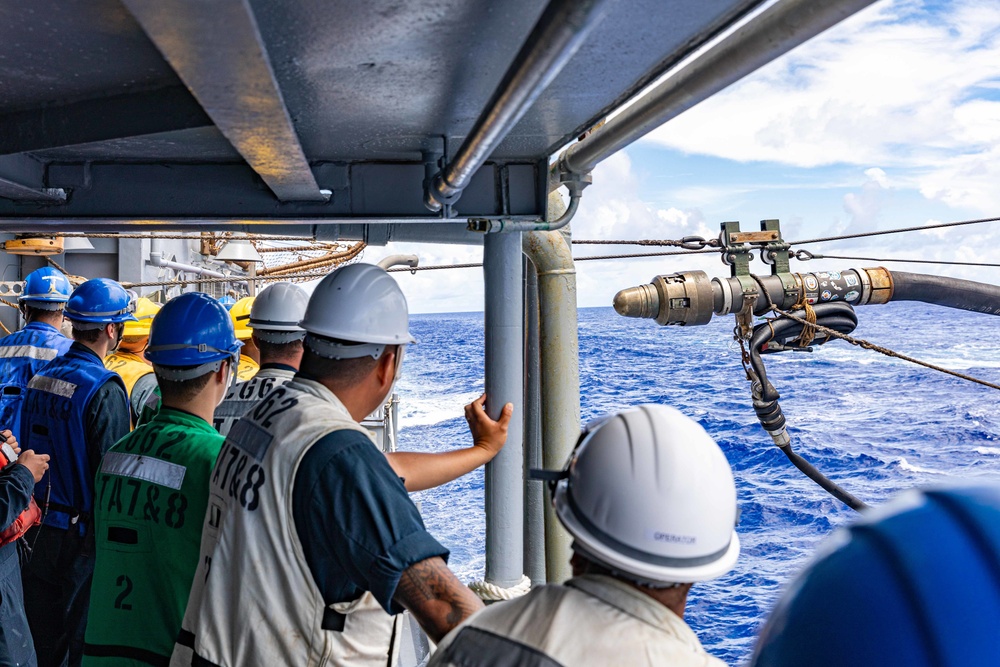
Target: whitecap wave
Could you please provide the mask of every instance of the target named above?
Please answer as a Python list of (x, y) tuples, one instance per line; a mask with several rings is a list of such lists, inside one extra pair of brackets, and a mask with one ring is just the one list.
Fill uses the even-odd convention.
[(480, 394), (473, 392), (459, 393), (433, 396), (410, 394), (401, 395), (399, 411), (400, 428), (420, 426), (431, 426), (457, 418), (464, 418), (464, 406), (476, 398)]
[(907, 471), (925, 474), (943, 475), (947, 473), (944, 472), (922, 467), (911, 464), (905, 457), (900, 457), (892, 461), (902, 469)]
[(1000, 447), (978, 446), (973, 449), (976, 453), (989, 456), (1000, 456)]

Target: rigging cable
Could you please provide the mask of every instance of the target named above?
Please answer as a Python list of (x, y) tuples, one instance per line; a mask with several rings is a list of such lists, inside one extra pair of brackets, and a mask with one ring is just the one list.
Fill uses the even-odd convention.
[(937, 229), (985, 223), (996, 222), (1000, 221), (1000, 217), (976, 219), (954, 222), (894, 229), (826, 237), (792, 241), (787, 242), (791, 245), (799, 245), (842, 240), (871, 237), (892, 234), (923, 231)]
[(926, 264), (1000, 268), (1000, 264), (992, 263), (965, 262), (957, 261), (933, 260), (924, 260), (908, 258), (880, 258), (853, 256), (846, 256), (812, 253), (805, 250), (800, 250), (794, 253), (790, 253), (790, 257), (802, 261), (807, 261), (815, 259), (832, 259), (866, 261), (877, 262), (892, 262)]

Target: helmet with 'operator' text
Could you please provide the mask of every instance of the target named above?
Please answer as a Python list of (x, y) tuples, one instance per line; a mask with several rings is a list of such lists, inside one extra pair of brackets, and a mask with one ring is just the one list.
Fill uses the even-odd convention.
[(72, 321), (74, 327), (81, 330), (98, 329), (110, 323), (121, 323), (135, 320), (133, 313), (136, 304), (128, 293), (117, 281), (105, 278), (96, 278), (84, 282), (73, 291), (65, 306), (65, 316)]
[(249, 326), (250, 312), (256, 297), (246, 296), (235, 302), (229, 310), (229, 314), (235, 329), (236, 337), (240, 340), (246, 340), (252, 337), (252, 331)]
[(268, 286), (257, 295), (250, 310), (249, 324), (254, 336), (265, 342), (281, 344), (304, 339), (305, 330), (299, 325), (305, 314), (310, 296), (299, 286), (286, 282), (280, 282)]
[(407, 302), (398, 284), (384, 269), (370, 264), (358, 263), (340, 267), (326, 277), (318, 284), (310, 298), (301, 326), (307, 333), (305, 343), (315, 354), (332, 359), (358, 358), (365, 356), (379, 357), (387, 345), (404, 345), (416, 342), (409, 331)]
[(186, 380), (219, 370), (223, 361), (229, 361), (234, 372), (239, 360), (239, 351), (242, 343), (236, 338), (232, 322), (224, 306), (208, 295), (200, 292), (189, 292), (176, 297), (163, 306), (153, 319), (148, 346), (145, 351), (145, 358), (153, 364), (157, 374), (169, 380)]
[(635, 582), (656, 587), (703, 581), (721, 576), (731, 570), (739, 556), (740, 544), (735, 528), (738, 515), (733, 473), (721, 449), (698, 423), (674, 409), (663, 405), (643, 405), (617, 413), (587, 428), (554, 486), (553, 503), (558, 517), (574, 538), (573, 550), (618, 575)]
[(50, 267), (43, 267), (33, 271), (26, 276), (23, 292), (18, 298), (18, 302), (33, 308), (44, 310), (62, 310), (65, 304), (69, 299), (72, 292), (72, 287), (68, 279), (62, 272)]
[(152, 321), (154, 317), (161, 309), (160, 305), (145, 297), (139, 297), (135, 303), (135, 321), (130, 320), (126, 322), (123, 334), (125, 338), (140, 338), (149, 336)]
[(833, 534), (821, 546), (815, 559), (790, 584), (761, 631), (752, 664), (756, 667), (787, 667), (805, 665), (812, 667), (905, 665), (909, 667), (963, 667), (1000, 664), (1000, 488), (996, 484), (906, 491), (882, 506), (866, 511), (858, 522)]

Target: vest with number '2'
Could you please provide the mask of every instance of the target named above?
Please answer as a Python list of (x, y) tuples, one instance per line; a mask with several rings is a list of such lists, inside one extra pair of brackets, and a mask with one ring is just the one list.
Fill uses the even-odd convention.
[(202, 522), (207, 507), (209, 476), (224, 439), (204, 420), (195, 415), (164, 406), (152, 421), (136, 429), (105, 454), (96, 478), (94, 509), (96, 558), (84, 650), (84, 666), (119, 664), (125, 659), (153, 664), (167, 663), (180, 627), (199, 556)]

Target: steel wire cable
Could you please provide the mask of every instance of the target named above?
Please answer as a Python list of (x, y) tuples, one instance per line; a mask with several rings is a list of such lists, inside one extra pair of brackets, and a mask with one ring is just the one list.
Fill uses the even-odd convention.
[(866, 261), (879, 262), (891, 262), (924, 264), (983, 267), (1000, 268), (1000, 264), (994, 263), (964, 262), (959, 261), (937, 260), (925, 260), (909, 258), (880, 258), (853, 256), (848, 256), (808, 253), (808, 251), (800, 251), (792, 256), (799, 261), (808, 261), (814, 259), (832, 259)]
[(994, 222), (1000, 221), (1000, 217), (976, 219), (937, 224), (858, 233), (792, 241), (786, 242), (792, 245), (799, 245), (870, 237), (893, 234), (915, 232)]

